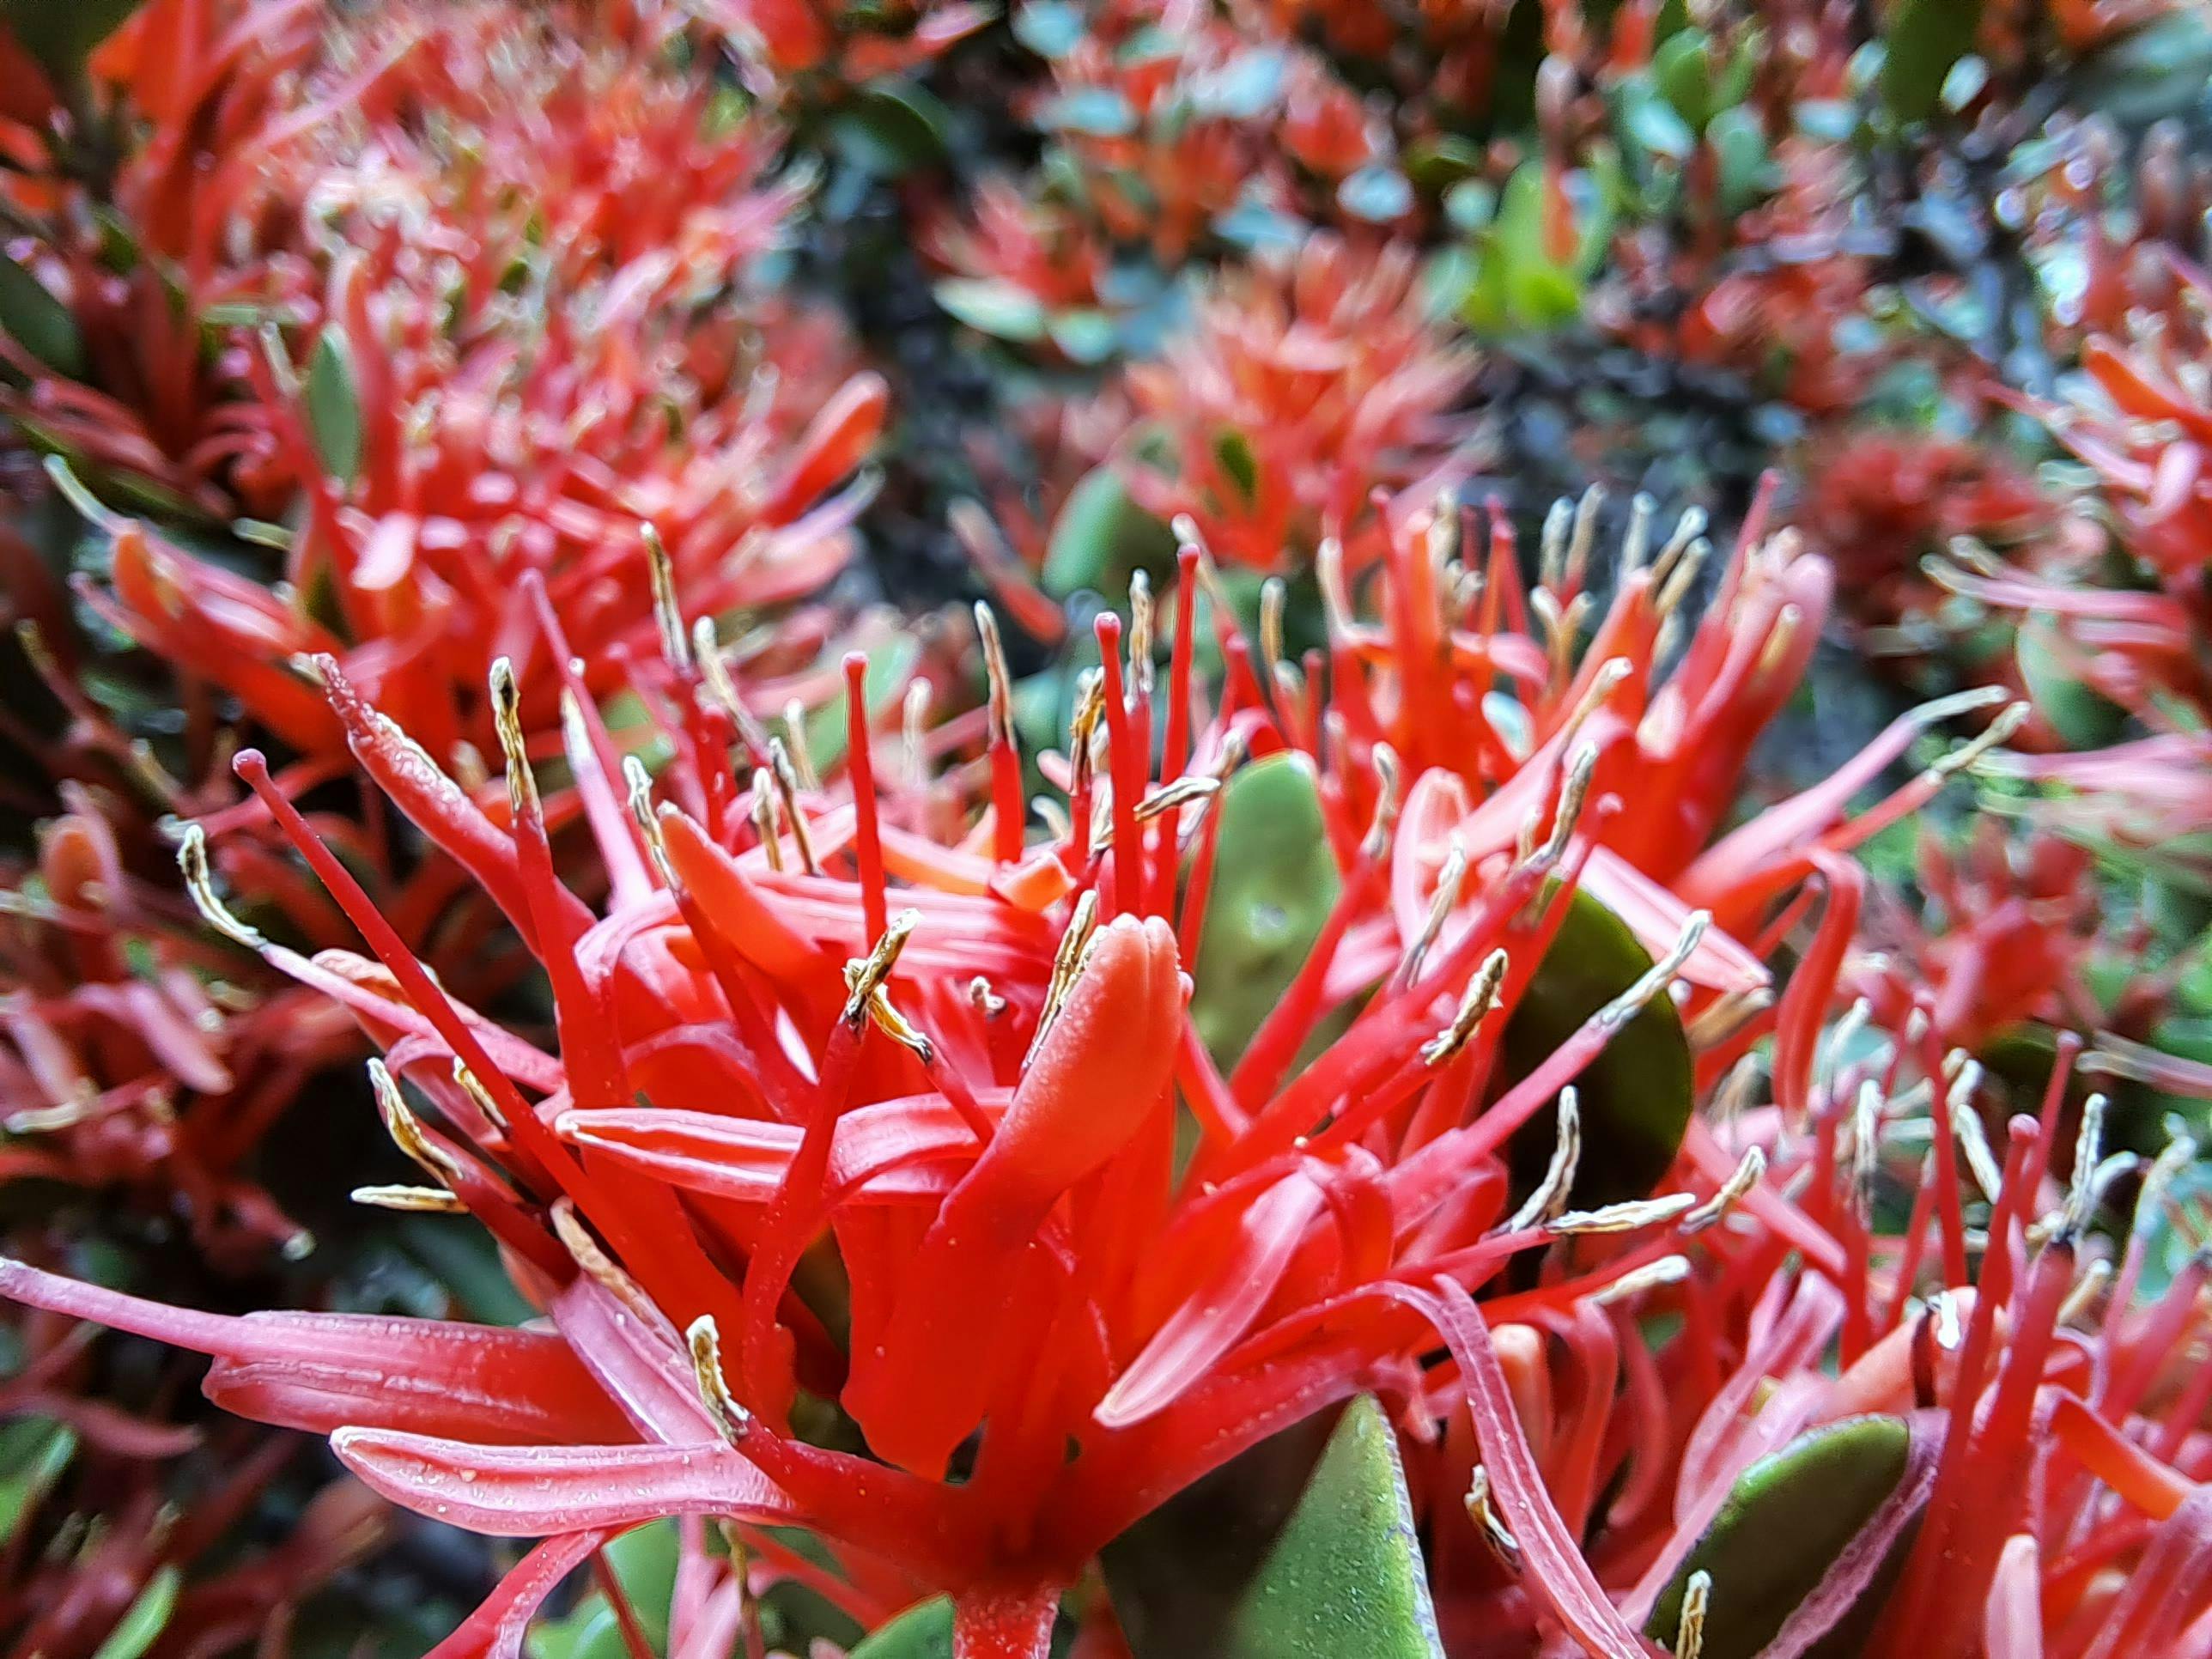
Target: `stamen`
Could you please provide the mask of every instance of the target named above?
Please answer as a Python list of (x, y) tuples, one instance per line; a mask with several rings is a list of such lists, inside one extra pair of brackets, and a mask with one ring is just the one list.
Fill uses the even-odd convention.
[(402, 1152), (437, 1181), (449, 1187), (465, 1179), (464, 1173), (452, 1158), (428, 1140), (423, 1126), (402, 1096), (382, 1059), (372, 1057), (367, 1061), (367, 1069), (377, 1109), (389, 1134)]
[(1644, 567), (1650, 550), (1650, 532), (1656, 508), (1656, 500), (1647, 492), (1639, 491), (1632, 498), (1629, 524), (1622, 544), (1619, 568), (1622, 579), (1632, 574)]
[(1704, 1637), (1712, 1582), (1710, 1572), (1701, 1569), (1691, 1574), (1685, 1585), (1674, 1648), (1674, 1659), (1703, 1659)]
[(2077, 1236), (2088, 1230), (2101, 1196), (2097, 1178), (2107, 1104), (2106, 1096), (2094, 1092), (2084, 1102), (2067, 1199), (2063, 1212), (2061, 1235)]
[(651, 779), (642, 762), (635, 755), (625, 756), (621, 764), (627, 792), (627, 805), (646, 842), (648, 854), (666, 886), (673, 890), (678, 884), (667, 857), (665, 838), (653, 798)]
[(1686, 1256), (1673, 1253), (1630, 1271), (1594, 1292), (1588, 1299), (1594, 1304), (1601, 1307), (1627, 1301), (1646, 1291), (1686, 1281), (1691, 1274), (1691, 1263)]
[(1645, 1200), (1629, 1200), (1588, 1211), (1563, 1212), (1548, 1222), (1547, 1230), (1556, 1235), (1565, 1236), (1621, 1234), (1671, 1223), (1698, 1206), (1699, 1200), (1693, 1194), (1678, 1193)]
[(1774, 1005), (1776, 999), (1771, 988), (1757, 987), (1726, 993), (1687, 1024), (1685, 1034), (1693, 1052), (1706, 1053), (1735, 1037), (1749, 1023)]
[(1315, 569), (1323, 607), (1326, 630), (1332, 643), (1342, 642), (1349, 637), (1353, 626), (1353, 614), (1348, 589), (1345, 584), (1342, 547), (1337, 538), (1323, 538), (1316, 551)]
[(1534, 856), (1535, 864), (1547, 869), (1554, 866), (1565, 854), (1584, 806), (1599, 757), (1595, 744), (1585, 743), (1574, 752), (1561, 782), (1559, 798), (1550, 834), (1545, 844)]
[(2112, 1279), (2114, 1270), (2111, 1260), (2100, 1257), (2089, 1264), (2069, 1290), (2059, 1310), (2057, 1322), (2062, 1325), (2069, 1324), (2089, 1310)]
[(1473, 977), (1449, 1026), (1419, 1051), (1424, 1062), (1431, 1067), (1440, 1066), (1457, 1054), (1471, 1039), (1485, 1017), (1499, 1005), (1501, 986), (1508, 966), (1507, 953), (1502, 949), (1494, 951)]
[(1573, 504), (1563, 496), (1555, 501), (1548, 511), (1542, 528), (1540, 549), (1539, 587), (1556, 593), (1564, 588), (1567, 558), (1567, 548), (1574, 511)]
[(1986, 1135), (1985, 1127), (1972, 1101), (1982, 1078), (1980, 1064), (1969, 1060), (1963, 1063), (1947, 1089), (1947, 1103), (1955, 1136), (1977, 1186), (1993, 1206), (1999, 1200), (2002, 1173)]
[(677, 597), (672, 562), (657, 529), (648, 522), (639, 525), (640, 539), (647, 560), (653, 607), (659, 633), (662, 653), (671, 666), (688, 676), (694, 667), (690, 642)]
[(1711, 922), (1710, 914), (1704, 911), (1692, 912), (1686, 919), (1674, 945), (1652, 969), (1593, 1018), (1598, 1025), (1607, 1031), (1617, 1030), (1632, 1020), (1650, 999), (1664, 991), (1697, 948)]
[(1449, 915), (1459, 903), (1469, 864), (1463, 847), (1455, 833), (1451, 838), (1421, 929), (1408, 946), (1395, 980), (1400, 988), (1417, 980), (1427, 956)]
[(933, 1060), (933, 1049), (928, 1040), (895, 1008), (889, 1000), (886, 985), (898, 957), (922, 918), (919, 910), (907, 908), (890, 919), (884, 933), (866, 958), (848, 962), (843, 971), (849, 994), (841, 1015), (848, 1026), (857, 1033), (870, 1018), (891, 1039), (909, 1049), (926, 1065)]
[(1077, 899), (1070, 923), (1056, 950), (1037, 1026), (1024, 1059), (1024, 1066), (1035, 1058), (1078, 975), (1096, 925), (1098, 902), (1096, 889), (1086, 889)]
[(1985, 729), (1930, 765), (1921, 776), (1931, 785), (1973, 767), (1986, 756), (2007, 742), (2026, 723), (2032, 712), (2032, 705), (2024, 699), (2009, 703), (1995, 716)]
[(209, 862), (205, 831), (198, 823), (185, 822), (179, 831), (178, 860), (186, 890), (204, 920), (218, 933), (248, 949), (258, 951), (266, 946), (266, 939), (228, 909), (215, 890)]
[(1477, 1463), (1473, 1471), (1469, 1490), (1463, 1499), (1467, 1512), (1484, 1541), (1508, 1570), (1516, 1573), (1521, 1570), (1522, 1557), (1521, 1547), (1491, 1504), (1486, 1467)]
[(1882, 1087), (1879, 1079), (1865, 1079), (1857, 1093), (1850, 1121), (1851, 1138), (1850, 1170), (1852, 1200), (1862, 1226), (1871, 1218), (1875, 1183), (1877, 1173)]
[(519, 691), (511, 659), (502, 655), (492, 663), (489, 675), (489, 688), (496, 731), (504, 757), (507, 790), (514, 822), (519, 825), (526, 817), (536, 817), (541, 811), (537, 787), (527, 755), (526, 739), (520, 714)]
[(822, 786), (818, 771), (812, 758), (806, 734), (805, 708), (799, 698), (793, 697), (787, 702), (783, 713), (784, 741), (790, 763), (795, 772), (799, 788), (810, 793), (819, 791)]
[(1586, 572), (1597, 528), (1598, 515), (1607, 496), (1602, 486), (1593, 483), (1586, 490), (1576, 507), (1565, 570), (1569, 586), (1578, 587)]
[(691, 638), (696, 660), (708, 695), (730, 718), (751, 754), (764, 753), (768, 739), (765, 731), (743, 702), (723, 656), (713, 617), (702, 616), (693, 623)]
[(902, 756), (909, 790), (919, 795), (926, 793), (930, 783), (925, 742), (927, 719), (932, 702), (932, 690), (927, 679), (916, 679), (908, 685), (902, 699)]
[(1558, 1125), (1554, 1148), (1543, 1178), (1520, 1208), (1498, 1231), (1507, 1233), (1518, 1232), (1554, 1219), (1562, 1212), (1578, 1166), (1581, 1152), (1581, 1130), (1577, 1090), (1570, 1084), (1560, 1090), (1557, 1111)]
[(441, 1188), (398, 1184), (385, 1184), (355, 1188), (349, 1194), (351, 1201), (363, 1206), (398, 1212), (459, 1215), (468, 1214), (467, 1206), (453, 1194)]
[(1268, 577), (1261, 592), (1260, 635), (1262, 662), (1271, 679), (1279, 681), (1288, 666), (1285, 648), (1284, 615), (1287, 593), (1286, 585), (1281, 577)]
[(1388, 744), (1378, 740), (1372, 747), (1372, 763), (1378, 779), (1378, 792), (1374, 817), (1360, 848), (1363, 856), (1379, 861), (1388, 852), (1401, 807), (1401, 765), (1395, 750)]
[(453, 1062), (452, 1073), (455, 1082), (485, 1119), (505, 1134), (509, 1126), (504, 1113), (488, 1090), (465, 1062), (457, 1058)]
[(580, 1270), (599, 1285), (651, 1329), (666, 1329), (665, 1320), (653, 1300), (629, 1273), (611, 1259), (576, 1215), (573, 1200), (564, 1195), (548, 1206), (548, 1218), (559, 1241)]
[(1740, 1200), (1755, 1187), (1766, 1171), (1766, 1158), (1763, 1148), (1754, 1146), (1747, 1148), (1733, 1171), (1711, 1198), (1686, 1214), (1677, 1230), (1684, 1237), (1692, 1237), (1719, 1223)]
[(789, 750), (781, 738), (771, 738), (769, 747), (769, 762), (782, 809), (791, 824), (803, 872), (811, 876), (820, 873), (806, 820), (798, 801), (801, 783)]
[(780, 872), (784, 869), (780, 823), (774, 781), (766, 766), (754, 769), (750, 781), (752, 801), (750, 815), (758, 841), (771, 871)]
[(991, 740), (995, 742), (1012, 734), (1013, 716), (1011, 675), (1006, 659), (1002, 637), (995, 615), (988, 603), (977, 601), (973, 609), (985, 668), (988, 690), (987, 702)]
[(1148, 574), (1140, 568), (1131, 574), (1129, 588), (1130, 618), (1127, 644), (1127, 671), (1130, 682), (1140, 693), (1150, 695), (1153, 683), (1152, 650), (1154, 606)]
[(689, 1327), (685, 1334), (698, 1393), (724, 1439), (732, 1445), (739, 1443), (750, 1430), (750, 1414), (735, 1400), (728, 1387), (720, 1361), (719, 1329), (713, 1315), (702, 1315)]
[(1675, 611), (1687, 594), (1711, 550), (1710, 543), (1701, 538), (1692, 542), (1685, 553), (1674, 565), (1658, 592), (1655, 605), (1656, 612), (1660, 617), (1671, 620)]

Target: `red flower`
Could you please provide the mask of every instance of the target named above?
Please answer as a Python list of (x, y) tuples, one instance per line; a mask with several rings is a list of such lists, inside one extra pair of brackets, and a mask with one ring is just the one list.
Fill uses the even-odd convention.
[[(1663, 961), (1620, 1011), (1678, 976), (1707, 1073), (1774, 1028), (1794, 1103), (1856, 903), (1832, 900), (1799, 991), (1763, 1012), (1766, 969), (1668, 894), (1668, 880), (1752, 921), (1815, 867), (1839, 884), (1847, 779), (1771, 812), (1697, 863), (1752, 735), (1802, 666), (1825, 575), (1779, 547), (1741, 554), (1674, 677), (1654, 692), (1646, 678), (1698, 551), (1684, 536), (1647, 569), (1638, 549), (1582, 671), (1504, 625), (1424, 647), (1467, 592), (1433, 542), (1454, 520), (1399, 508), (1377, 637), (1343, 616), (1337, 705), (1320, 719), (1285, 664), (1255, 679), (1235, 637), (1224, 705), (1201, 726), (1189, 677), (1195, 617), (1181, 607), (1165, 685), (1101, 622), (1102, 673), (1077, 720), (1065, 836), (1028, 848), (1006, 811), (1012, 738), (995, 702), (988, 800), (967, 851), (906, 829), (916, 781), (878, 793), (866, 725), (854, 720), (845, 800), (809, 791), (779, 745), (744, 798), (727, 785), (728, 726), (692, 718), (714, 679), (686, 656), (647, 684), (678, 754), (658, 791), (631, 765), (632, 826), (592, 744), (571, 747), (576, 791), (609, 869), (608, 914), (594, 917), (555, 878), (511, 672), (492, 676), (512, 821), (440, 812), (434, 775), (360, 750), (373, 774), (501, 904), (547, 969), (557, 1010), (558, 1058), (501, 1030), (442, 990), (250, 753), (240, 770), (369, 942), (384, 970), (264, 947), (269, 963), (343, 1001), (439, 1115), (426, 1123), (380, 1073), (388, 1121), (436, 1184), (365, 1199), (471, 1210), (494, 1231), (553, 1329), (515, 1331), (276, 1314), (240, 1322), (180, 1313), (11, 1267), (9, 1293), (215, 1353), (214, 1395), (249, 1416), (324, 1431), (365, 1480), (424, 1513), (499, 1534), (557, 1533), (456, 1642), (510, 1651), (538, 1599), (611, 1532), (669, 1512), (812, 1528), (837, 1550), (836, 1595), (871, 1620), (926, 1589), (953, 1592), (966, 1652), (1039, 1653), (1053, 1603), (1095, 1551), (1154, 1504), (1273, 1429), (1364, 1385), (1407, 1399), (1433, 1324), (1477, 1378), (1484, 1341), (1465, 1293), (1551, 1241), (1565, 1187), (1510, 1219), (1500, 1156), (1508, 1137), (1602, 1049), (1626, 1014), (1602, 1010), (1526, 1076), (1502, 1074), (1498, 1037), (1580, 884), (1662, 941)], [(1204, 804), (1238, 752), (1304, 751), (1321, 781), (1343, 890), (1314, 951), (1225, 1078), (1191, 1034), (1181, 991), (1214, 869), (1234, 857)], [(1490, 1320), (1550, 1316), (1670, 1276), (1668, 1227), (1728, 1182), (1734, 1159), (1693, 1132), (1680, 1199), (1560, 1224), (1580, 1240), (1531, 1291), (1492, 1296)], [(1510, 1525), (1555, 1546), (1532, 1557), (1529, 1595), (1603, 1652), (1642, 1651), (1588, 1574), (1514, 1430), (1484, 1394), (1476, 1420)], [(1589, 551), (1568, 529), (1540, 595), (1523, 598), (1499, 549), (1497, 604), (1540, 613), (1575, 605)], [(1762, 1185), (1727, 1190), (1835, 1273), (1845, 1259)], [(811, 1444), (798, 1425), (834, 1399), (873, 1455)], [(1323, 1013), (1371, 993), (1342, 1035), (1303, 1066), (1293, 1057)], [(1176, 1175), (1171, 1077), (1200, 1134), (1188, 1172)], [(1448, 770), (1426, 758), (1444, 717), (1470, 726)], [(1528, 700), (1530, 731), (1490, 725), (1504, 687)], [(1178, 841), (1198, 836), (1180, 904)]]

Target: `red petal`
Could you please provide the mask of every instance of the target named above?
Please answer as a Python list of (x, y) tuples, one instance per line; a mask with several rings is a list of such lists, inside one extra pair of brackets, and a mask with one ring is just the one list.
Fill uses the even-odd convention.
[(754, 1466), (720, 1443), (684, 1446), (591, 1445), (505, 1447), (371, 1429), (342, 1429), (330, 1441), (339, 1459), (372, 1489), (396, 1503), (432, 1518), (495, 1536), (531, 1536), (599, 1527), (623, 1527), (678, 1513), (722, 1516), (762, 1524), (805, 1524), (807, 1518)]

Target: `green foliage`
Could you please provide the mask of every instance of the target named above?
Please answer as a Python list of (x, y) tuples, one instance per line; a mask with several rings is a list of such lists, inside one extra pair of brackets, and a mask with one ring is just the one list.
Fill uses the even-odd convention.
[(1359, 1396), (1341, 1410), (1295, 1426), (1248, 1452), (1154, 1513), (1106, 1553), (1106, 1581), (1136, 1659), (1442, 1659), (1395, 1431), (1372, 1397)]
[(72, 313), (29, 270), (12, 258), (0, 253), (0, 329), (32, 356), (65, 378), (81, 380), (88, 372), (84, 348)]
[(143, 0), (0, 0), (0, 23), (58, 80), (66, 83), (78, 78), (89, 55), (136, 11)]
[[(1583, 1150), (1569, 1198), (1574, 1206), (1586, 1208), (1648, 1196), (1672, 1166), (1693, 1109), (1693, 1070), (1687, 1040), (1673, 1000), (1663, 990), (1654, 993), (1575, 1080), (1583, 1127)], [(1526, 993), (1509, 1019), (1501, 1040), (1501, 1059), (1509, 1081), (1528, 1075), (1597, 1012), (1631, 989), (1653, 967), (1653, 959), (1625, 924), (1595, 897), (1579, 891)], [(1521, 1127), (1509, 1146), (1513, 1177), (1520, 1191), (1533, 1190), (1550, 1159), (1557, 1135), (1556, 1108), (1546, 1107)]]
[[(1818, 1427), (1746, 1470), (1657, 1602), (1645, 1631), (1663, 1643), (1674, 1640), (1688, 1578), (1699, 1570), (1710, 1573), (1713, 1588), (1702, 1650), (1705, 1659), (1755, 1659), (1905, 1477), (1911, 1449), (1911, 1430), (1901, 1418), (1863, 1415)], [(1809, 1659), (1847, 1659), (1864, 1636), (1855, 1619), (1879, 1612), (1886, 1573), (1877, 1573), (1874, 1591), (1806, 1653)], [(1893, 1544), (1886, 1571), (1899, 1565), (1909, 1531)]]
[(1893, 14), (1886, 35), (1879, 87), (1888, 110), (1904, 120), (1924, 120), (1941, 108), (1946, 81), (1957, 64), (1973, 48), (1982, 16), (1982, 0), (1902, 0)]
[(319, 460), (331, 477), (349, 484), (357, 477), (363, 453), (363, 414), (351, 351), (342, 331), (332, 324), (320, 332), (309, 360), (305, 387), (309, 433)]
[(1204, 919), (1204, 945), (1195, 965), (1191, 1018), (1211, 1054), (1224, 1066), (1233, 1066), (1308, 957), (1341, 888), (1310, 767), (1303, 754), (1273, 755), (1238, 771), (1225, 786), (1218, 802), (1219, 857)]
[(1134, 501), (1119, 468), (1109, 462), (1093, 470), (1071, 491), (1049, 532), (1042, 580), (1048, 592), (1060, 598), (1086, 589), (1110, 596), (1126, 591), (1130, 575), (1139, 568), (1158, 576), (1173, 568), (1176, 544), (1171, 528)]
[(27, 1417), (0, 1427), (0, 1544), (15, 1544), (34, 1510), (65, 1471), (77, 1448), (76, 1433), (64, 1424), (48, 1419)]

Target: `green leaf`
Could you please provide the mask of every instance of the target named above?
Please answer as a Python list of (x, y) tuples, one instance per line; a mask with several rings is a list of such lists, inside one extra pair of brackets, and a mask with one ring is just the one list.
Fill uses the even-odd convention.
[(1938, 110), (1944, 82), (1954, 64), (1974, 47), (1982, 13), (1982, 0), (1901, 0), (1887, 31), (1880, 82), (1883, 100), (1896, 115), (1908, 120), (1926, 118)]
[(94, 1659), (141, 1659), (165, 1629), (175, 1604), (180, 1583), (180, 1572), (175, 1565), (167, 1565), (156, 1571), (94, 1655)]
[(1225, 1067), (1232, 1066), (1290, 984), (1310, 953), (1340, 890), (1340, 879), (1329, 846), (1313, 774), (1304, 756), (1285, 752), (1267, 757), (1234, 775), (1219, 795), (1218, 858), (1203, 923), (1206, 945), (1195, 968), (1191, 1016), (1210, 1053)]
[[(1693, 1073), (1688, 1042), (1672, 999), (1662, 989), (1632, 1016), (1575, 1080), (1583, 1129), (1583, 1152), (1569, 1197), (1574, 1207), (1589, 1208), (1649, 1196), (1674, 1162), (1692, 1112)], [(1598, 1011), (1629, 990), (1653, 965), (1652, 958), (1626, 926), (1595, 897), (1577, 890), (1563, 923), (1501, 1036), (1501, 1057), (1508, 1080), (1527, 1077)], [(1508, 1145), (1516, 1188), (1533, 1191), (1551, 1158), (1557, 1133), (1555, 1109), (1547, 1105), (1520, 1128)]]
[(950, 114), (942, 101), (920, 86), (904, 82), (878, 83), (864, 88), (833, 123), (833, 139), (848, 160), (867, 173), (881, 178), (895, 178), (942, 161), (946, 155)]
[(1060, 598), (1086, 588), (1103, 593), (1119, 593), (1138, 568), (1158, 574), (1172, 568), (1176, 546), (1171, 528), (1132, 498), (1120, 471), (1109, 462), (1093, 470), (1071, 491), (1050, 531), (1042, 579), (1048, 592)]
[(1045, 127), (1097, 137), (1122, 137), (1135, 132), (1139, 120), (1135, 109), (1120, 91), (1107, 86), (1076, 88), (1049, 100), (1039, 115)]
[(357, 477), (363, 450), (363, 417), (350, 349), (342, 331), (334, 325), (324, 327), (311, 356), (305, 386), (310, 437), (318, 457), (328, 475), (349, 484)]
[(0, 331), (4, 331), (35, 359), (69, 380), (82, 380), (88, 372), (83, 346), (72, 312), (28, 270), (11, 258), (0, 253)]
[(1103, 1562), (1108, 1589), (1136, 1659), (1442, 1659), (1395, 1431), (1372, 1397), (1363, 1396), (1264, 1442), (1180, 1495), (1107, 1549)]
[(1709, 39), (1702, 29), (1689, 27), (1668, 39), (1653, 54), (1650, 73), (1654, 84), (1690, 131), (1702, 131), (1713, 111), (1715, 89)]
[(2141, 128), (2160, 119), (2186, 116), (2202, 103), (2207, 80), (2212, 78), (2212, 18), (2198, 7), (2175, 7), (2141, 27), (2127, 33), (2087, 57), (2075, 75), (2071, 101), (2083, 108), (2101, 112), (2126, 125)]
[(1620, 115), (1625, 134), (1645, 152), (1677, 163), (1687, 156), (1695, 146), (1696, 134), (1691, 125), (1665, 97), (1646, 80), (1639, 76), (1623, 84), (1620, 95)]
[(2024, 686), (2035, 706), (2069, 749), (2093, 749), (2115, 740), (2126, 720), (2125, 711), (2081, 682), (2067, 665), (2069, 654), (2056, 623), (2046, 615), (2033, 612), (2019, 625), (2014, 640), (2015, 657)]
[(1083, 8), (1069, 0), (1033, 0), (1014, 11), (1010, 24), (1016, 39), (1030, 52), (1048, 59), (1064, 56), (1081, 42), (1086, 27)]
[(1034, 343), (1046, 337), (1048, 319), (1044, 307), (1033, 295), (1011, 283), (995, 278), (947, 277), (936, 282), (932, 291), (940, 307), (961, 322), (991, 337), (1018, 343)]
[(1112, 354), (1117, 343), (1118, 332), (1114, 318), (1106, 312), (1092, 307), (1077, 307), (1054, 313), (1048, 320), (1048, 331), (1053, 343), (1072, 362), (1087, 366), (1104, 362)]
[[(920, 657), (920, 643), (910, 633), (901, 631), (869, 649), (863, 682), (864, 698), (872, 720), (879, 718), (898, 702)], [(804, 725), (810, 758), (825, 773), (841, 763), (846, 754), (848, 735), (848, 702), (842, 689), (835, 699), (808, 713)]]
[(67, 1468), (77, 1446), (76, 1435), (68, 1425), (48, 1419), (27, 1418), (0, 1427), (0, 1544), (13, 1544), (30, 1516)]
[(1242, 432), (1225, 428), (1216, 434), (1212, 447), (1215, 461), (1234, 485), (1248, 510), (1257, 502), (1259, 479), (1257, 461), (1250, 440)]
[[(1905, 1476), (1911, 1452), (1911, 1431), (1904, 1419), (1863, 1415), (1820, 1426), (1747, 1469), (1653, 1609), (1645, 1633), (1666, 1644), (1674, 1639), (1688, 1577), (1700, 1570), (1710, 1573), (1713, 1588), (1704, 1634), (1703, 1659), (1755, 1659)], [(1911, 1536), (1910, 1527), (1892, 1544), (1887, 1559), (1856, 1603), (1843, 1611), (1836, 1625), (1805, 1653), (1805, 1659), (1849, 1659), (1864, 1643), (1863, 1624), (1877, 1614)]]
[(1349, 214), (1370, 222), (1389, 224), (1411, 211), (1414, 204), (1413, 191), (1403, 173), (1388, 165), (1372, 164), (1351, 173), (1340, 185), (1337, 192), (1338, 204)]
[(950, 1598), (941, 1596), (917, 1604), (880, 1627), (852, 1650), (848, 1659), (950, 1659), (952, 1652), (953, 1614)]
[(76, 81), (89, 55), (136, 10), (143, 0), (0, 0), (0, 21), (48, 71), (64, 82)]

